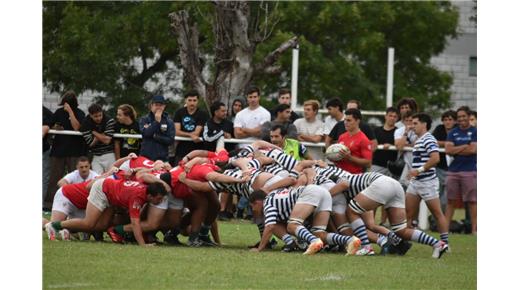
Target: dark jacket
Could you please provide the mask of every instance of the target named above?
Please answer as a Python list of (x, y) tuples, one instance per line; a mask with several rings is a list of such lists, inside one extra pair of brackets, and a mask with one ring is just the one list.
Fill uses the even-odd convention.
[(139, 121), (139, 126), (143, 139), (142, 139), (140, 155), (144, 156), (152, 160), (159, 160), (168, 161), (168, 146), (174, 143), (175, 129), (173, 121), (169, 118), (167, 113), (163, 113), (161, 119), (160, 123), (157, 122), (153, 113), (149, 112), (147, 115), (142, 117)]

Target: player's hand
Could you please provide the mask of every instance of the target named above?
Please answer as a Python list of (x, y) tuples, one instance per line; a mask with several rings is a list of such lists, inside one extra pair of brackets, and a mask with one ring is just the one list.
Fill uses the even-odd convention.
[(339, 151), (340, 155), (343, 158), (341, 159), (345, 159), (349, 160), (351, 156), (351, 155), (350, 151), (347, 151), (342, 149), (342, 150)]
[(258, 241), (255, 245), (249, 246), (247, 247), (250, 249), (254, 248), (258, 248), (259, 244), (260, 246), (260, 241)]
[(186, 172), (182, 172), (179, 176), (178, 178), (180, 179), (178, 180), (184, 183), (186, 180)]
[(317, 160), (316, 162), (316, 166), (317, 165), (322, 168), (324, 168), (328, 167), (328, 165), (325, 161), (321, 160)]
[(250, 252), (258, 253), (261, 251), (256, 247), (252, 247), (254, 248), (250, 248)]
[(419, 174), (418, 170), (414, 169), (413, 169), (409, 171), (407, 177), (409, 179), (411, 179), (415, 177)]
[(132, 159), (138, 158), (138, 157), (135, 153), (131, 152), (133, 153), (130, 153), (127, 157), (131, 158)]

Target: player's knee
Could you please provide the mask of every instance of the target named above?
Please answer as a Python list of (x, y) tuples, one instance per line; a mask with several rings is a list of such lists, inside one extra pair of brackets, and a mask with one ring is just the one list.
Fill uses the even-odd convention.
[(359, 215), (360, 215), (367, 211), (354, 199), (352, 199), (349, 203), (349, 208), (355, 213)]
[(403, 232), (403, 230), (407, 228), (407, 220), (405, 220), (401, 222), (396, 224), (392, 224), (391, 226), (391, 230), (396, 233), (399, 234), (399, 232)]

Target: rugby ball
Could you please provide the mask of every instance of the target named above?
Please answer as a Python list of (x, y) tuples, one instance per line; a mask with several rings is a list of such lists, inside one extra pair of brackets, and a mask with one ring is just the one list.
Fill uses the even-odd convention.
[(345, 151), (349, 152), (349, 148), (343, 144), (337, 143), (338, 144), (333, 144), (326, 149), (325, 156), (328, 160), (333, 161), (339, 161), (343, 158), (342, 157), (340, 153), (341, 150), (345, 150)]

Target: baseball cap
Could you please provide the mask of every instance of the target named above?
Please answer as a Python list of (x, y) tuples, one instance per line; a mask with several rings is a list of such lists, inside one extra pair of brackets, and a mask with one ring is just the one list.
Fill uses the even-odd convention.
[(152, 103), (160, 103), (165, 104), (166, 102), (165, 98), (163, 98), (165, 97), (161, 95), (157, 95), (152, 97)]

